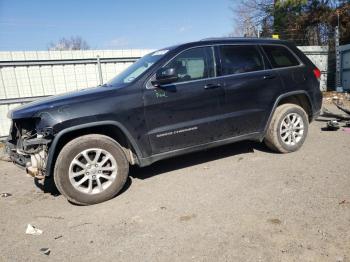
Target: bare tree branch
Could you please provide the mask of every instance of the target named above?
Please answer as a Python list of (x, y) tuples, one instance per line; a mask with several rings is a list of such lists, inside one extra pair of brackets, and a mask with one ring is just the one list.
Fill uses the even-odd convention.
[(89, 46), (86, 41), (81, 38), (83, 37), (77, 36), (73, 36), (68, 39), (66, 38), (62, 38), (57, 42), (55, 43), (51, 42), (48, 49), (51, 50), (59, 51), (68, 50), (85, 50), (89, 49)]

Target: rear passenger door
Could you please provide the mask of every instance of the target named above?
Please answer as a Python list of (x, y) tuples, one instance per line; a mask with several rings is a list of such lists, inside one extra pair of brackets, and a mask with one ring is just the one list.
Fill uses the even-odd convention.
[(281, 92), (282, 85), (280, 80), (276, 71), (270, 69), (259, 47), (255, 45), (221, 45), (216, 47), (219, 55), (220, 65), (220, 71), (219, 69), (220, 78), (224, 81), (225, 99), (222, 109), (222, 113), (225, 117), (226, 121), (225, 127), (222, 131), (223, 138), (226, 137), (240, 136), (263, 131), (273, 104), (277, 97)]

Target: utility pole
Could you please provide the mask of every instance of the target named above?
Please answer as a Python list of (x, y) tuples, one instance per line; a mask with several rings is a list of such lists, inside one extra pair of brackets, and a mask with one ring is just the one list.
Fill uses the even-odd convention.
[(341, 61), (339, 43), (339, 39), (340, 35), (339, 30), (340, 23), (339, 22), (339, 10), (337, 10), (337, 13), (338, 23), (335, 29), (335, 42), (336, 60), (336, 91), (339, 92), (343, 92), (343, 89), (341, 85), (341, 77), (340, 73), (341, 69)]

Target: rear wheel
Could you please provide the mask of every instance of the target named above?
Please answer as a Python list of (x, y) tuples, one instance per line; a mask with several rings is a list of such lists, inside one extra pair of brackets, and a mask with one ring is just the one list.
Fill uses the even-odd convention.
[(283, 153), (287, 153), (297, 151), (303, 144), (306, 138), (308, 131), (308, 126), (309, 124), (307, 115), (303, 108), (295, 104), (283, 104), (278, 106), (273, 116), (271, 121), (264, 141), (267, 146), (271, 149), (278, 152)]
[(86, 135), (75, 139), (66, 144), (60, 152), (55, 164), (54, 177), (55, 183), (58, 189), (66, 198), (72, 202), (83, 205), (87, 205), (99, 203), (111, 199), (121, 190), (125, 183), (128, 175), (129, 165), (123, 150), (119, 144), (109, 137), (101, 135)]

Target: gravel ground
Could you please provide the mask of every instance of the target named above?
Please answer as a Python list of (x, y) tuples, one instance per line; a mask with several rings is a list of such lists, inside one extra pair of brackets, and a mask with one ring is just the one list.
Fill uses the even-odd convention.
[[(33, 183), (33, 179), (26, 176), (22, 170), (7, 162), (0, 162), (0, 193), (9, 192), (12, 196), (0, 198), (0, 261), (45, 261), (50, 260), (79, 261), (275, 261), (350, 261), (350, 135), (342, 130), (333, 132), (320, 130), (326, 123), (318, 120), (311, 125), (308, 139), (300, 151), (290, 154), (274, 154), (258, 143), (244, 142), (159, 162), (147, 168), (132, 170), (131, 177), (122, 193), (114, 199), (98, 205), (85, 207), (70, 204), (64, 197), (43, 192), (39, 183)], [(24, 234), (28, 223), (44, 231), (42, 235), (36, 236)], [(40, 248), (50, 248), (50, 255), (44, 255)]]

